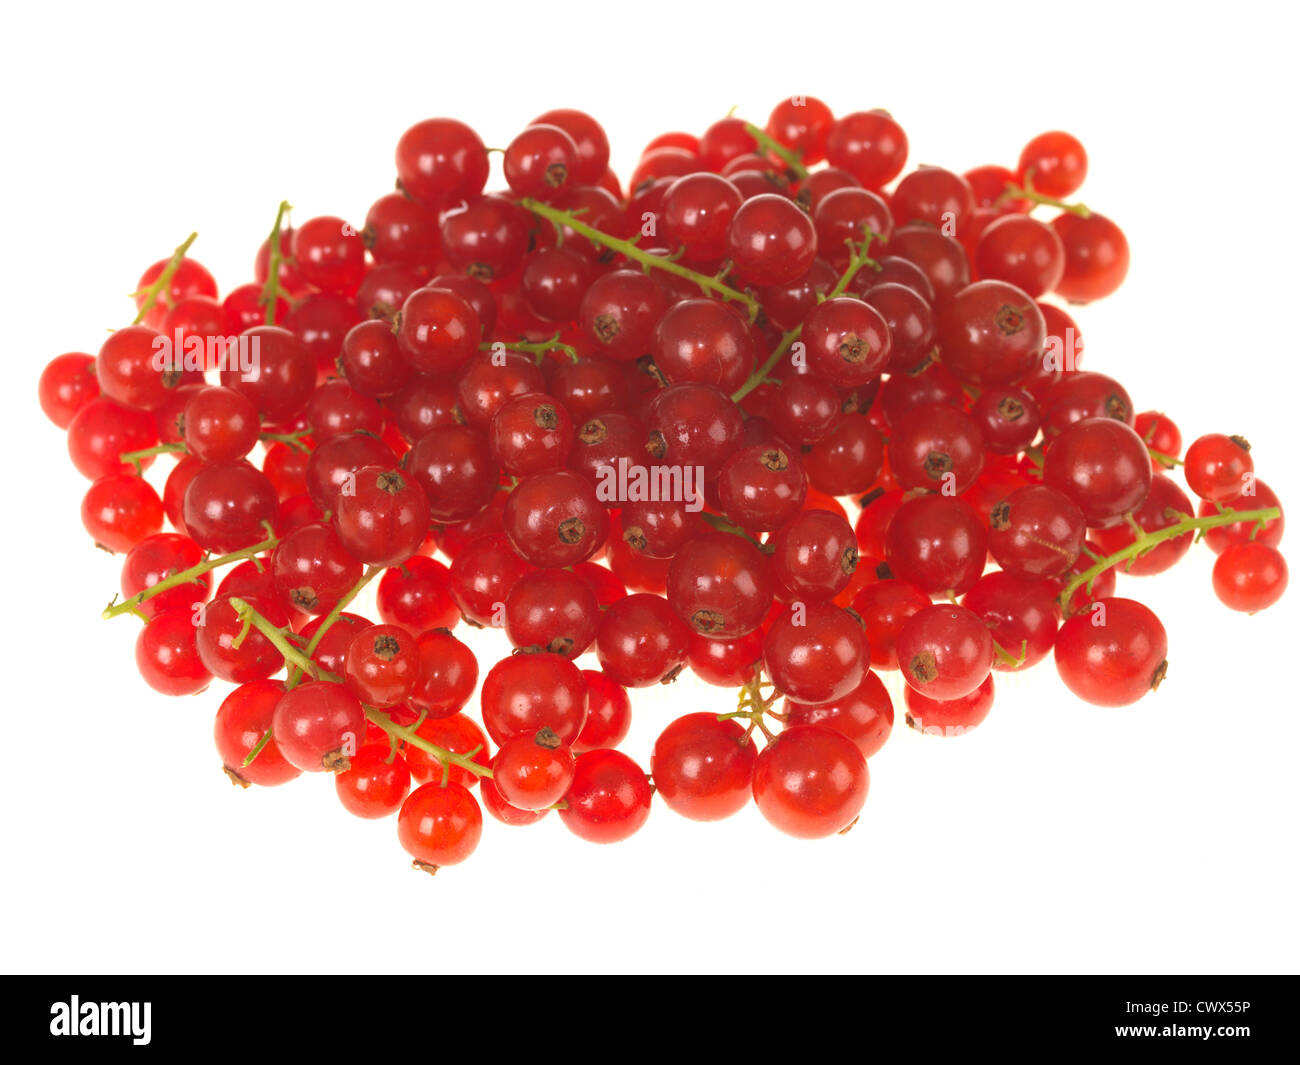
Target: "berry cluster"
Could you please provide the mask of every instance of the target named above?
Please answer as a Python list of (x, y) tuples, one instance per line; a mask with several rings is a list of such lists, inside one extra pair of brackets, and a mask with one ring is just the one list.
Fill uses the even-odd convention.
[[(215, 744), (232, 781), (278, 786), (305, 772), (332, 772), (342, 806), (362, 818), (396, 815), (399, 840), (423, 869), (460, 863), (479, 843), (483, 808), (506, 825), (534, 824), (554, 808), (568, 829), (594, 843), (625, 839), (646, 822), (654, 794), (679, 815), (708, 822), (754, 803), (776, 828), (805, 839), (846, 831), (868, 794), (867, 760), (889, 739), (895, 711), (878, 671), (901, 671), (908, 725), (927, 734), (960, 735), (990, 713), (996, 673), (1025, 670), (1052, 654), (1064, 685), (1093, 705), (1126, 706), (1160, 684), (1166, 669), (1166, 630), (1146, 606), (1114, 595), (1118, 575), (1166, 571), (1202, 537), (1216, 554), (1213, 590), (1230, 609), (1255, 612), (1277, 601), (1286, 586), (1282, 511), (1241, 436), (1203, 435), (1183, 451), (1178, 427), (1162, 413), (1139, 413), (1118, 380), (1082, 368), (1078, 325), (1049, 295), (1080, 305), (1116, 291), (1130, 257), (1123, 231), (1106, 217), (1067, 201), (1086, 176), (1085, 149), (1066, 132), (1034, 137), (1014, 167), (905, 170), (907, 136), (883, 110), (837, 116), (811, 96), (778, 104), (764, 128), (727, 116), (698, 136), (668, 132), (649, 144), (623, 192), (600, 124), (574, 109), (542, 114), (501, 151), (507, 190), (485, 193), (491, 153), (471, 128), (450, 118), (418, 122), (397, 142), (397, 189), (374, 202), (360, 227), (330, 216), (291, 226), (283, 203), (247, 282), (224, 296), (185, 244), (140, 277), (136, 319), (91, 354), (61, 354), (42, 374), (39, 398), (89, 485), (81, 516), (96, 544), (124, 555), (120, 598), (104, 612), (143, 620), (135, 657), (147, 684), (168, 695), (202, 692), (214, 678), (235, 685), (216, 711)], [(630, 728), (629, 689), (670, 682), (688, 668), (707, 683), (740, 690), (735, 709), (702, 708), (666, 725), (644, 769), (618, 748)], [(454, 631), (458, 624), (500, 627), (513, 649), (485, 672)], [(160, 496), (142, 474), (162, 454), (176, 457)], [(378, 624), (348, 609), (375, 578)], [(1197, 505), (1170, 475), (1179, 465)]]

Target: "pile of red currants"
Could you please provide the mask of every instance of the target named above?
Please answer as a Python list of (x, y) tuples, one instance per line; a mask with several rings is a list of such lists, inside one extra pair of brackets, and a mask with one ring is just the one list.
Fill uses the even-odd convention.
[[(1080, 368), (1083, 344), (1072, 316), (1044, 296), (1082, 305), (1117, 290), (1130, 261), (1122, 229), (1070, 198), (1088, 169), (1083, 145), (1063, 131), (1034, 137), (1014, 167), (905, 170), (907, 136), (884, 110), (835, 115), (812, 96), (778, 104), (764, 128), (727, 116), (698, 136), (667, 132), (647, 146), (625, 190), (611, 170), (605, 129), (579, 110), (548, 111), (499, 151), (454, 119), (420, 121), (397, 142), (397, 189), (378, 198), (359, 227), (329, 216), (291, 226), (283, 203), (247, 282), (225, 295), (184, 244), (140, 277), (135, 322), (112, 333), (97, 354), (61, 354), (42, 373), (39, 399), (89, 484), (81, 517), (96, 544), (124, 555), (120, 596), (104, 612), (142, 620), (135, 660), (148, 685), (171, 696), (200, 692), (215, 678), (235, 686), (218, 708), (214, 738), (226, 772), (237, 785), (279, 786), (306, 772), (332, 772), (342, 806), (366, 819), (395, 815), (401, 843), (425, 870), (462, 862), (480, 841), (483, 808), (506, 825), (531, 825), (553, 809), (571, 832), (594, 843), (626, 839), (648, 819), (653, 796), (691, 820), (722, 820), (751, 801), (776, 828), (805, 839), (847, 831), (864, 807), (870, 758), (889, 738), (895, 710), (876, 671), (901, 671), (909, 727), (952, 736), (980, 725), (994, 701), (994, 673), (1025, 670), (1050, 655), (1070, 691), (1096, 706), (1127, 706), (1166, 675), (1166, 630), (1148, 607), (1114, 594), (1118, 575), (1164, 572), (1202, 538), (1216, 554), (1213, 589), (1228, 608), (1255, 613), (1277, 601), (1286, 587), (1282, 511), (1241, 436), (1201, 435), (1184, 452), (1178, 427), (1161, 412), (1139, 413), (1118, 380)], [(735, 707), (705, 708), (667, 724), (643, 768), (618, 749), (630, 726), (629, 689), (672, 682), (684, 669), (739, 694)], [(454, 630), (460, 625), (501, 628), (513, 649), (485, 672)], [(160, 495), (143, 474), (160, 455), (175, 459)], [(377, 623), (348, 609), (375, 578)], [(491, 152), (501, 153), (507, 190), (485, 193)]]

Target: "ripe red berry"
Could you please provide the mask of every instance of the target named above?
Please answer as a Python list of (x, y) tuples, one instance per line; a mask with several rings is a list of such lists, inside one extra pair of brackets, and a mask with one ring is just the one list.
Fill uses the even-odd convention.
[(1058, 672), (1066, 685), (1075, 695), (1094, 705), (1112, 707), (1129, 705), (1160, 685), (1166, 674), (1167, 637), (1163, 626), (1154, 613), (1138, 602), (1122, 598), (1101, 598), (1065, 621), (1060, 630), (1055, 646), (1055, 659)]
[(763, 655), (766, 671), (778, 690), (796, 702), (821, 703), (844, 697), (859, 685), (869, 663), (869, 651), (860, 620), (834, 604), (796, 604), (771, 623), (764, 641)]
[(444, 786), (440, 783), (427, 783), (418, 788), (407, 797), (398, 814), (398, 836), (402, 845), (413, 858), (417, 867), (434, 873), (441, 867), (455, 865), (467, 859), (477, 847), (482, 831), (482, 813), (472, 794), (462, 785), (453, 781)]
[(898, 660), (906, 683), (930, 699), (946, 701), (960, 698), (975, 690), (987, 678), (992, 667), (994, 652), (992, 637), (982, 619), (967, 608), (951, 605), (934, 605), (919, 611), (907, 620), (899, 631), (897, 643)]
[(754, 767), (757, 755), (753, 741), (736, 720), (719, 720), (716, 714), (702, 712), (685, 715), (672, 722), (656, 740), (651, 757), (651, 771), (658, 794), (674, 812), (695, 821), (717, 821), (733, 815), (750, 802)]
[(1285, 591), (1289, 580), (1288, 570), (1283, 556), (1274, 548), (1257, 542), (1231, 544), (1216, 560), (1212, 575), (1214, 590), (1220, 601), (1231, 609), (1248, 613), (1255, 613), (1276, 603)]
[[(246, 787), (252, 784), (269, 787), (283, 784), (298, 777), (302, 771), (286, 761), (273, 737), (265, 736), (271, 728), (275, 707), (285, 690), (282, 682), (275, 680), (256, 680), (239, 686), (227, 695), (218, 709), (214, 726), (214, 739), (224, 770), (233, 783)], [(258, 752), (251, 762), (244, 763), (254, 750)]]
[(817, 234), (812, 221), (798, 206), (784, 196), (766, 194), (749, 198), (735, 212), (727, 232), (726, 251), (742, 279), (750, 284), (764, 286), (790, 284), (802, 276), (811, 266), (818, 249)]
[(362, 746), (366, 729), (365, 715), (360, 702), (345, 686), (336, 683), (307, 682), (284, 693), (276, 705), (272, 722), (273, 737), (287, 762), (306, 772), (342, 772), (349, 768), (351, 758)]
[(894, 717), (892, 701), (880, 678), (875, 673), (867, 672), (858, 687), (843, 697), (825, 703), (786, 703), (787, 727), (804, 726), (821, 726), (841, 733), (856, 744), (864, 758), (869, 758), (879, 751), (891, 734)]
[(1021, 151), (1016, 176), (1017, 183), (1030, 186), (1036, 191), (1048, 196), (1060, 199), (1070, 196), (1082, 185), (1087, 172), (1087, 156), (1082, 144), (1074, 136), (1062, 131), (1052, 131), (1035, 136)]
[(1184, 472), (1189, 488), (1203, 500), (1224, 503), (1237, 499), (1253, 478), (1254, 465), (1249, 443), (1243, 437), (1220, 434), (1208, 434), (1198, 438), (1188, 447), (1184, 462)]
[(753, 793), (758, 810), (775, 828), (800, 839), (822, 838), (847, 830), (857, 819), (865, 803), (870, 779), (865, 758), (852, 740), (835, 730), (817, 725), (803, 725), (787, 728), (759, 754), (754, 770)]
[(417, 554), (429, 533), (430, 515), (428, 503), (422, 487), (408, 474), (398, 469), (366, 466), (357, 471), (350, 491), (340, 491), (333, 519), (333, 527), (344, 547), (356, 559), (369, 566), (395, 566), (405, 562)]
[(507, 803), (518, 809), (534, 811), (547, 809), (562, 799), (568, 791), (574, 779), (575, 759), (571, 751), (548, 726), (531, 733), (522, 733), (505, 741), (493, 759), (493, 783)]
[(588, 842), (599, 843), (619, 842), (631, 836), (642, 827), (649, 815), (652, 796), (650, 784), (641, 768), (626, 755), (614, 750), (591, 750), (578, 755), (575, 761), (574, 777), (566, 798), (566, 806), (559, 811), (560, 819), (571, 832)]

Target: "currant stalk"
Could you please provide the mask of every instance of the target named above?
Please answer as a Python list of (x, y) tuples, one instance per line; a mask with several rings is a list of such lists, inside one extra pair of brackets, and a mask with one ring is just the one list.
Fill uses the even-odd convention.
[(1083, 218), (1089, 218), (1092, 212), (1087, 206), (1081, 203), (1071, 203), (1039, 193), (1033, 189), (1029, 174), (1023, 187), (1008, 181), (1005, 190), (997, 201), (999, 205), (1008, 201), (1018, 199), (1027, 200), (1037, 205), (1054, 207)]
[(229, 602), (231, 607), (244, 623), (244, 628), (232, 642), (232, 646), (239, 647), (250, 628), (256, 628), (283, 656), (287, 664), (291, 664), (303, 673), (311, 675), (313, 679), (341, 683), (342, 678), (323, 669), (298, 647), (289, 640), (282, 629), (273, 624), (245, 600), (238, 597), (232, 597)]
[(188, 450), (184, 442), (171, 442), (169, 443), (161, 443), (152, 447), (128, 452), (124, 452), (119, 455), (119, 462), (133, 465), (137, 474), (143, 473), (142, 459), (156, 455), (170, 453), (184, 453)]
[(557, 331), (551, 338), (541, 341), (484, 341), (479, 344), (479, 350), (491, 352), (500, 347), (506, 351), (533, 356), (537, 365), (541, 367), (550, 351), (558, 351), (575, 363), (579, 360), (578, 352), (573, 346), (560, 341), (561, 334)]
[(1063, 587), (1058, 599), (1064, 612), (1079, 587), (1091, 587), (1091, 582), (1110, 568), (1135, 559), (1160, 543), (1193, 532), (1199, 532), (1211, 528), (1245, 522), (1256, 522), (1256, 532), (1269, 521), (1280, 518), (1280, 507), (1272, 507), (1241, 512), (1226, 507), (1217, 514), (1198, 518), (1186, 514), (1178, 523), (1152, 531), (1147, 531), (1133, 523), (1139, 533), (1131, 544), (1108, 556), (1099, 558), (1092, 566), (1076, 575)]
[[(382, 573), (384, 567), (368, 567), (358, 580), (328, 613), (306, 647), (306, 661), (311, 664), (311, 657), (315, 652), (327, 632), (356, 597), (374, 577)], [(292, 672), (286, 686), (292, 688), (300, 682), (303, 674), (309, 671), (302, 668), (300, 663), (295, 662), (296, 670)]]
[[(767, 379), (771, 372), (801, 335), (802, 328), (802, 323), (785, 333), (770, 357), (730, 396), (737, 404)], [(843, 295), (858, 272), (867, 265), (876, 266), (875, 261), (866, 254), (872, 241), (880, 238), (878, 234), (869, 230), (861, 244), (851, 245), (853, 254), (848, 265), (836, 284), (819, 302)]]
[(448, 750), (430, 742), (416, 733), (416, 726), (407, 727), (396, 724), (387, 712), (375, 708), (365, 707), (366, 718), (382, 729), (393, 739), (398, 739), (427, 753), (442, 763), (445, 769), (450, 765), (456, 765), (480, 777), (489, 777), (493, 775), (491, 768), (473, 761), (473, 753), (464, 755)]
[(713, 293), (724, 299), (742, 304), (746, 309), (751, 321), (756, 317), (760, 308), (755, 298), (726, 284), (717, 277), (696, 272), (669, 258), (655, 255), (640, 248), (631, 240), (616, 237), (583, 223), (574, 214), (530, 198), (524, 198), (520, 202), (523, 207), (558, 226), (567, 226), (576, 233), (613, 250), (644, 267), (665, 270), (694, 283), (704, 292)]
[(805, 180), (809, 177), (810, 173), (800, 158), (798, 154), (776, 140), (759, 127), (751, 123), (744, 123), (744, 130), (757, 142), (759, 148), (776, 156), (782, 160), (790, 171), (800, 180)]
[(268, 254), (268, 274), (259, 300), (266, 306), (265, 324), (271, 326), (276, 324), (275, 319), (277, 302), (283, 297), (280, 282), (280, 268), (285, 259), (281, 249), (281, 233), (283, 223), (292, 206), (286, 201), (282, 201), (278, 208), (274, 224), (269, 237)]
[(268, 538), (260, 543), (220, 556), (207, 559), (185, 570), (175, 573), (120, 603), (116, 603), (116, 597), (102, 612), (102, 618), (107, 619), (127, 613), (139, 613), (139, 606), (156, 595), (174, 587), (186, 584), (213, 570), (229, 564), (251, 558), (275, 548), (279, 542), (279, 538), (272, 531), (268, 523), (263, 523), (268, 532)]
[(157, 278), (145, 289), (132, 294), (133, 297), (144, 294), (145, 298), (132, 324), (140, 324), (153, 308), (159, 295), (169, 284), (189, 249), (198, 236), (197, 232), (192, 232), (184, 242), (176, 247), (172, 255)]

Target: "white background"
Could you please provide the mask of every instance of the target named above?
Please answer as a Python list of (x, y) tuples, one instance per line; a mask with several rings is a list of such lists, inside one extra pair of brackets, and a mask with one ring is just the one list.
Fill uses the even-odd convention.
[[(777, 835), (752, 808), (722, 825), (686, 823), (662, 806), (632, 841), (600, 849), (570, 836), (555, 817), (529, 830), (489, 823), (473, 861), (432, 878), (411, 871), (390, 822), (362, 822), (344, 813), (322, 776), (273, 790), (234, 790), (220, 771), (209, 736), (219, 692), (174, 701), (151, 693), (134, 673), (132, 620), (101, 621), (98, 612), (116, 589), (119, 561), (93, 549), (77, 518), (84, 483), (35, 403), (36, 378), (49, 357), (66, 350), (92, 350), (132, 313), (126, 298), (141, 270), (197, 228), (196, 254), (227, 288), (251, 279), (252, 257), (285, 197), (301, 220), (325, 212), (357, 220), (392, 183), (392, 146), (413, 120), (451, 113), (502, 146), (536, 113), (554, 106), (584, 107), (606, 123), (625, 179), (643, 143), (665, 129), (701, 130), (733, 105), (759, 124), (783, 94), (814, 93), (839, 112), (887, 106), (910, 134), (912, 164), (1014, 163), (1022, 142), (1044, 129), (1069, 128), (1087, 144), (1092, 165), (1080, 197), (1124, 225), (1134, 252), (1129, 281), (1112, 301), (1079, 312), (1090, 367), (1120, 376), (1140, 407), (1168, 410), (1189, 439), (1207, 430), (1248, 434), (1261, 476), (1295, 504), (1294, 143), (1295, 67), (1281, 5), (1232, 4), (1231, 12), (1143, 4), (1044, 6), (1001, 13), (976, 5), (669, 5), (363, 5), (344, 18), (323, 5), (222, 4), (219, 9), (150, 5), (14, 6), (3, 78), (6, 487), (3, 699), (7, 754), (0, 779), (4, 968), (19, 971), (771, 971), (1271, 971), (1296, 969), (1297, 595), (1260, 617), (1233, 616), (1214, 599), (1203, 545), (1174, 573), (1120, 585), (1155, 608), (1170, 631), (1170, 678), (1155, 696), (1124, 710), (1091, 709), (1065, 693), (1050, 664), (1001, 688), (992, 717), (973, 735), (953, 741), (913, 735), (903, 725), (871, 764), (872, 790), (862, 821), (848, 836), (810, 845)], [(730, 708), (730, 694), (691, 681), (634, 695), (635, 730), (625, 749), (644, 763), (656, 732), (680, 712)]]

